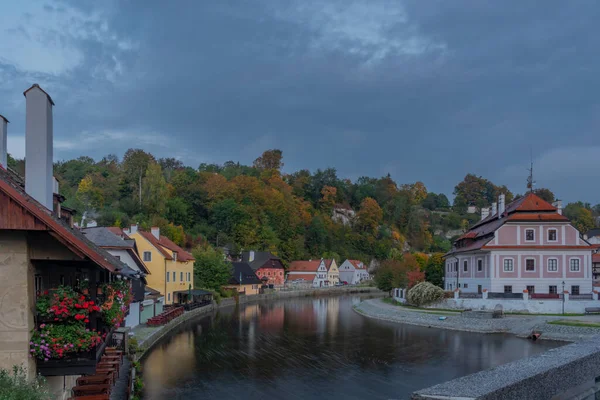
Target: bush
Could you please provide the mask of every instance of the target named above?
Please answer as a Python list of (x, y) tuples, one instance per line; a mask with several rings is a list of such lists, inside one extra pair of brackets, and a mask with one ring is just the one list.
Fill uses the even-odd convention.
[(22, 367), (14, 367), (12, 373), (6, 370), (0, 369), (0, 399), (5, 400), (51, 400), (52, 397), (42, 378), (38, 378), (29, 383), (24, 370)]
[(129, 355), (134, 355), (140, 351), (138, 340), (134, 337), (130, 337), (129, 339), (128, 337), (128, 349)]
[(437, 302), (443, 299), (445, 294), (444, 290), (439, 287), (432, 284), (428, 282), (421, 282), (409, 290), (407, 296), (407, 301), (411, 304), (418, 306), (421, 306)]

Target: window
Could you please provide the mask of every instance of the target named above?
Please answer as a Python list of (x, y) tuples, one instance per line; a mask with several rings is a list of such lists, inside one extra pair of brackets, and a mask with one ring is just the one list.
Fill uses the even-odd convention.
[(120, 256), (113, 256), (118, 260), (122, 259), (120, 257)]
[(172, 273), (172, 278), (173, 282), (176, 282), (176, 273), (174, 270)]
[(173, 251), (173, 260), (176, 261), (177, 261), (177, 252), (175, 251)]
[(166, 282), (170, 282), (170, 274), (168, 271), (166, 274)]
[(579, 295), (580, 293), (580, 287), (577, 285), (573, 286), (571, 286), (571, 294), (574, 295)]
[(557, 294), (557, 286), (553, 285), (549, 286), (549, 294)]
[(526, 288), (529, 293), (530, 294), (534, 294), (535, 292), (535, 286), (528, 286), (530, 285), (526, 286)]
[(525, 232), (525, 240), (528, 241), (535, 241), (535, 231), (532, 229), (526, 229)]
[(557, 262), (559, 260), (555, 259), (548, 259), (548, 271), (550, 272), (554, 272), (558, 271)]
[(553, 242), (557, 241), (557, 230), (555, 229), (549, 229), (548, 232), (548, 241), (552, 241)]
[(478, 291), (478, 294), (481, 294), (482, 292), (482, 285), (478, 285), (478, 289), (477, 287)]
[(580, 269), (580, 260), (576, 258), (572, 258), (571, 260), (570, 258), (570, 271), (573, 272), (578, 272)]
[(477, 263), (477, 271), (480, 272), (483, 270), (483, 260), (479, 259)]
[(505, 285), (504, 288), (504, 293), (512, 293), (512, 286)]
[(143, 261), (147, 262), (151, 262), (152, 261), (151, 252), (149, 251), (144, 251), (143, 256)]
[(463, 263), (463, 271), (466, 272), (468, 271), (468, 262), (466, 259)]
[(536, 271), (535, 270), (535, 259), (526, 259), (526, 262), (525, 271), (530, 272)]
[(464, 283), (463, 286), (463, 288), (468, 288), (468, 284), (466, 283)]
[(503, 266), (504, 272), (511, 272), (514, 270), (513, 259), (504, 259), (504, 264)]
[(171, 299), (171, 293), (168, 293), (168, 300), (170, 303)]
[(180, 272), (180, 281), (183, 282), (184, 281), (183, 276), (183, 272)]

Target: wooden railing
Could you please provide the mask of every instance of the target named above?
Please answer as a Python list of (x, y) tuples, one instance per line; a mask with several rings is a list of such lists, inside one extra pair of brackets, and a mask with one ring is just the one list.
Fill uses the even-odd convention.
[(172, 308), (169, 310), (162, 313), (157, 316), (148, 319), (147, 324), (150, 326), (158, 326), (163, 325), (180, 316), (184, 313), (184, 307), (178, 307), (176, 308)]

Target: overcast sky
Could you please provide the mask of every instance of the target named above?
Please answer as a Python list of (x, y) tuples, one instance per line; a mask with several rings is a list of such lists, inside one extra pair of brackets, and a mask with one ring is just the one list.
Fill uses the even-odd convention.
[(382, 176), (388, 173), (401, 184), (422, 180), (431, 191), (451, 193), (455, 184), (471, 171), (517, 192), (523, 192), (532, 148), (538, 187), (550, 187), (561, 199), (600, 203), (600, 83), (600, 2), (581, 1), (315, 0), (180, 0), (24, 1), (0, 0), (0, 113), (9, 118), (9, 152), (18, 157), (24, 157), (25, 104), (22, 92), (37, 81), (55, 100), (55, 159), (67, 159), (85, 155), (99, 158), (111, 152), (121, 157), (126, 149), (138, 146), (160, 157), (177, 157), (190, 166), (232, 160), (250, 164), (264, 149), (282, 148), (286, 171), (335, 167), (340, 177)]

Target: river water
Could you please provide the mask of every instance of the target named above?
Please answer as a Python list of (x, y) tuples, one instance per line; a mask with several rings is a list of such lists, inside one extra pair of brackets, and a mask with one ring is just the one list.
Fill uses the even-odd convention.
[(407, 399), (413, 391), (544, 351), (561, 344), (548, 341), (533, 342), (508, 335), (487, 335), (452, 331), (383, 322), (366, 318), (354, 312), (352, 306), (366, 297), (354, 296), (301, 298), (231, 307), (186, 323), (155, 347), (144, 360), (143, 367), (146, 400), (163, 399), (261, 399)]

